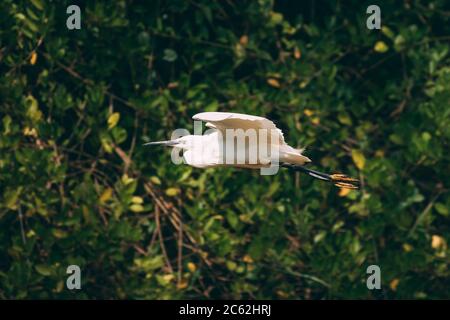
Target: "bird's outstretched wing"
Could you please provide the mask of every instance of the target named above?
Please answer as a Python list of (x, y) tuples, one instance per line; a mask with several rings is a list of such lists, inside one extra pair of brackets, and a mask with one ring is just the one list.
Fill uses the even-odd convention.
[[(284, 136), (282, 132), (272, 121), (267, 119), (263, 117), (243, 114), (238, 113), (218, 112), (205, 112), (196, 114), (192, 118), (195, 120), (200, 120), (206, 122), (206, 125), (209, 127), (215, 128), (223, 132), (227, 129), (244, 129), (242, 130), (253, 129), (258, 130), (260, 129), (275, 130), (274, 132), (278, 136), (280, 144), (285, 144)], [(270, 136), (271, 131), (267, 132)]]

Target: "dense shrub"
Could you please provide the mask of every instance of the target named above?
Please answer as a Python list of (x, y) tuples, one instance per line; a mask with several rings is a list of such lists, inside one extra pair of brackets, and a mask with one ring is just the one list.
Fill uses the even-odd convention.
[[(66, 8), (72, 1), (2, 1), (0, 10), (0, 298), (264, 298), (287, 299), (360, 298), (449, 298), (449, 225), (450, 54), (450, 8), (447, 1), (381, 1), (382, 30), (367, 30), (366, 1), (178, 1), (81, 1), (81, 30), (66, 29)], [(362, 190), (349, 192), (282, 169), (276, 176), (260, 176), (259, 172), (225, 168), (203, 170), (171, 164), (169, 150), (141, 148), (143, 141), (168, 139), (173, 128), (193, 129), (192, 114), (214, 110), (240, 112), (270, 117), (284, 130), (288, 144), (306, 147), (314, 168), (357, 176), (362, 180)], [(82, 269), (82, 290), (66, 290), (66, 268), (75, 263)], [(366, 289), (366, 267), (379, 264), (382, 274), (382, 291)]]

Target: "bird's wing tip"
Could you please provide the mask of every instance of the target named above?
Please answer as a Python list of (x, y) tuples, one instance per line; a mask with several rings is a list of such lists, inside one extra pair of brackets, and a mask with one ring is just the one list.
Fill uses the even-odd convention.
[(195, 114), (192, 118), (192, 119), (205, 121), (216, 122), (223, 121), (229, 119), (238, 119), (252, 121), (256, 121), (269, 120), (265, 118), (260, 116), (250, 115), (241, 113), (227, 112), (202, 112)]
[(199, 120), (209, 122), (222, 121), (230, 117), (230, 114), (225, 112), (200, 112), (202, 113), (198, 113), (193, 116), (192, 119), (197, 120)]

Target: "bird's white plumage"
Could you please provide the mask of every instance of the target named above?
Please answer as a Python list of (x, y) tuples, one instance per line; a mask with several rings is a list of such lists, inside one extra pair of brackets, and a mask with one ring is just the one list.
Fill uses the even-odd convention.
[(196, 114), (192, 118), (195, 120), (200, 120), (206, 122), (208, 127), (215, 128), (222, 131), (226, 129), (244, 129), (242, 130), (251, 129), (261, 129), (274, 130), (278, 133), (279, 139), (279, 143), (281, 144), (285, 143), (284, 136), (282, 132), (272, 121), (267, 119), (263, 117), (251, 115), (237, 113), (221, 112), (204, 112)]
[(216, 122), (223, 121), (227, 119), (239, 119), (251, 121), (262, 121), (266, 120), (270, 122), (272, 122), (271, 121), (259, 116), (250, 115), (237, 113), (223, 112), (201, 112), (203, 113), (198, 113), (191, 117), (195, 120), (199, 120), (207, 122)]
[[(241, 130), (253, 129), (257, 131), (261, 129), (269, 130), (274, 133), (275, 141), (270, 143), (276, 143), (279, 147), (279, 161), (302, 165), (312, 160), (302, 155), (303, 149), (296, 149), (286, 144), (282, 131), (270, 120), (263, 117), (238, 113), (220, 112), (204, 112), (196, 114), (192, 117), (194, 120), (198, 120), (206, 122), (206, 126), (219, 130), (223, 134), (220, 136), (225, 137), (225, 129), (243, 129)], [(245, 167), (258, 167), (270, 165), (270, 159), (264, 158), (258, 158), (258, 165), (251, 165)], [(211, 138), (216, 139), (217, 135), (206, 137), (205, 136), (203, 145), (207, 145), (214, 144)], [(207, 166), (218, 161), (217, 159), (209, 159), (205, 162), (209, 162)], [(211, 152), (211, 154), (218, 154), (215, 152)], [(196, 164), (198, 166), (198, 160)]]

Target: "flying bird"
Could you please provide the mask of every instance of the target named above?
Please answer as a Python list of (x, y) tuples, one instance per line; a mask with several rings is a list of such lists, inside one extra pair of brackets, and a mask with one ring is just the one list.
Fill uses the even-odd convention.
[(226, 166), (255, 169), (267, 168), (275, 164), (297, 171), (302, 172), (314, 178), (332, 183), (339, 188), (358, 189), (359, 181), (344, 174), (328, 174), (304, 167), (312, 160), (302, 154), (305, 149), (297, 149), (290, 146), (286, 143), (282, 132), (271, 120), (258, 116), (225, 112), (202, 112), (191, 117), (195, 120), (206, 122), (206, 127), (211, 128), (202, 135), (187, 135), (171, 140), (145, 143), (144, 146), (163, 145), (182, 149), (185, 163), (194, 167), (203, 168)]

